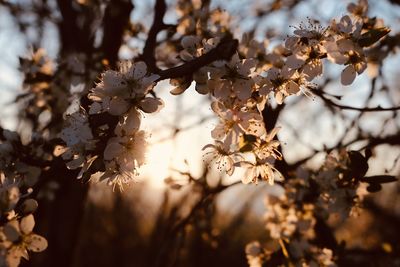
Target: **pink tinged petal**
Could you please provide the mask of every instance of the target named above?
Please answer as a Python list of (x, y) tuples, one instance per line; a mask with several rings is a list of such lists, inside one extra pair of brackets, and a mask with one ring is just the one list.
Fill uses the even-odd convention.
[(347, 55), (343, 55), (341, 52), (337, 51), (333, 52), (328, 52), (327, 58), (332, 62), (338, 64), (344, 64), (348, 61), (348, 57)]
[(231, 90), (231, 86), (230, 82), (226, 81), (224, 82), (222, 82), (222, 86), (214, 90), (214, 95), (217, 99), (226, 100), (230, 97), (232, 93)]
[(211, 108), (213, 111), (214, 112), (220, 117), (225, 117), (227, 113), (226, 111), (227, 111), (225, 107), (222, 103), (218, 101), (215, 101), (211, 103)]
[(143, 111), (147, 113), (155, 113), (159, 111), (164, 107), (164, 103), (160, 98), (156, 98), (146, 97), (140, 102), (140, 106)]
[(111, 160), (117, 157), (124, 151), (124, 147), (118, 143), (116, 142), (111, 142), (109, 141), (104, 151), (104, 159), (107, 160)]
[(225, 136), (225, 129), (224, 125), (220, 123), (221, 124), (219, 124), (211, 131), (211, 135), (213, 139), (220, 140), (222, 140)]
[(349, 85), (355, 80), (356, 76), (356, 72), (353, 66), (354, 65), (349, 65), (342, 71), (341, 78), (341, 83), (344, 85)]
[(108, 111), (111, 115), (118, 116), (123, 114), (128, 111), (128, 110), (130, 107), (130, 103), (121, 98), (112, 98), (110, 102)]
[(342, 17), (339, 24), (338, 25), (339, 30), (342, 32), (346, 33), (350, 33), (352, 30), (353, 25), (352, 24), (351, 18), (347, 15), (346, 15)]
[(285, 47), (291, 50), (295, 49), (299, 40), (299, 38), (295, 36), (291, 36), (293, 37), (289, 37), (285, 42)]
[(35, 223), (33, 215), (31, 215), (31, 214), (27, 216), (22, 218), (21, 221), (20, 226), (21, 232), (25, 235), (27, 235), (31, 233), (34, 227)]
[(146, 64), (142, 61), (134, 63), (134, 77), (132, 77), (136, 80), (143, 78), (146, 74), (147, 72), (147, 68)]
[(294, 54), (288, 57), (287, 56), (286, 64), (289, 68), (293, 69), (297, 69), (303, 66), (305, 62), (305, 60), (304, 58), (297, 55), (298, 54)]
[(351, 51), (355, 49), (355, 45), (352, 40), (344, 38), (339, 40), (336, 42), (339, 50), (339, 52), (346, 52)]
[(228, 132), (224, 141), (224, 147), (228, 150), (230, 150), (232, 144), (236, 144), (238, 141), (239, 136), (239, 132), (237, 128), (235, 132), (235, 130), (232, 130)]
[(28, 246), (27, 247), (30, 251), (35, 252), (39, 252), (43, 251), (47, 248), (48, 244), (47, 240), (43, 237), (39, 235), (35, 234), (32, 234), (27, 237), (26, 236), (25, 242), (26, 242)]

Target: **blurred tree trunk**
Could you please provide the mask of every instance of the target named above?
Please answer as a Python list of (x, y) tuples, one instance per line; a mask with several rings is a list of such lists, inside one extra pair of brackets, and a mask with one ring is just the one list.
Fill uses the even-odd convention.
[[(47, 233), (46, 237), (50, 246), (44, 253), (33, 255), (31, 261), (25, 262), (25, 266), (47, 266), (68, 267), (72, 265), (80, 228), (85, 210), (86, 200), (89, 188), (89, 184), (76, 179), (77, 172), (68, 170), (60, 159), (46, 173), (46, 178), (40, 188), (46, 188), (49, 182), (54, 181), (58, 182), (58, 188), (55, 192), (53, 201), (49, 201), (44, 198), (39, 200), (39, 208), (36, 214), (36, 226), (39, 233)], [(64, 56), (80, 52), (90, 58), (95, 52), (99, 52), (109, 63), (113, 67), (118, 59), (118, 52), (123, 40), (123, 34), (129, 23), (131, 13), (133, 6), (130, 1), (122, 0), (114, 0), (109, 2), (103, 15), (99, 6), (96, 8), (80, 5), (75, 1), (56, 0), (62, 19), (59, 24), (59, 35), (60, 47), (59, 56)], [(103, 27), (103, 38), (102, 43), (97, 49), (94, 45), (95, 33), (99, 27)], [(89, 103), (80, 103), (84, 106)], [(60, 119), (60, 127), (62, 122)]]

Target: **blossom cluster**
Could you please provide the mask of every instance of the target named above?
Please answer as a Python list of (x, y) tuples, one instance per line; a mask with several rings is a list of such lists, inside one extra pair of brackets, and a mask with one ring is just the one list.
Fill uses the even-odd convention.
[[(343, 220), (351, 215), (356, 216), (358, 205), (366, 193), (364, 185), (356, 181), (350, 182), (351, 178), (344, 175), (350, 168), (350, 152), (342, 150), (337, 153), (333, 152), (329, 154), (326, 161), (319, 171), (311, 172), (300, 169), (297, 174), (283, 185), (284, 192), (278, 196), (268, 195), (265, 201), (266, 211), (264, 215), (266, 226), (271, 238), (280, 244), (280, 248), (291, 262), (297, 266), (336, 266), (333, 248), (316, 242), (316, 238), (322, 234), (317, 231), (317, 220), (327, 223), (328, 219), (334, 217)], [(264, 252), (254, 257), (262, 261), (258, 266), (262, 266), (263, 262), (269, 262)], [(248, 263), (254, 262), (254, 258)], [(272, 254), (274, 250), (267, 253)]]
[(1, 129), (0, 136), (0, 216), (1, 222), (0, 229), (0, 266), (18, 266), (22, 257), (29, 260), (28, 251), (35, 252), (40, 252), (46, 249), (47, 243), (45, 238), (32, 232), (34, 227), (34, 218), (32, 214), (36, 209), (38, 204), (35, 200), (28, 197), (32, 191), (32, 187), (37, 181), (41, 173), (40, 169), (21, 160), (16, 153), (21, 144), (19, 135), (17, 133)]
[[(282, 180), (282, 176), (277, 169), (273, 167), (274, 161), (282, 158), (279, 149), (279, 142), (275, 136), (279, 128), (272, 129), (268, 133), (265, 127), (265, 117), (262, 113), (266, 105), (270, 105), (269, 95), (273, 94), (277, 104), (282, 104), (287, 96), (302, 94), (310, 97), (317, 86), (311, 82), (323, 74), (324, 66), (324, 58), (336, 64), (345, 66), (341, 75), (341, 81), (343, 85), (350, 85), (354, 80), (357, 74), (361, 74), (367, 67), (367, 50), (388, 33), (381, 20), (368, 18), (365, 11), (359, 12), (366, 9), (366, 1), (360, 1), (357, 5), (352, 3), (349, 7), (350, 15), (345, 15), (338, 21), (332, 20), (330, 27), (323, 27), (317, 22), (310, 20), (307, 25), (301, 25), (294, 30), (294, 35), (287, 38), (284, 45), (278, 45), (271, 52), (267, 52), (266, 42), (252, 41), (248, 34), (244, 34), (237, 53), (233, 55), (230, 61), (217, 61), (199, 70), (193, 77), (197, 87), (202, 87), (201, 92), (209, 92), (213, 98), (211, 108), (220, 120), (216, 127), (212, 130), (211, 135), (216, 141), (214, 145), (207, 145), (203, 149), (212, 149), (205, 155), (212, 155), (211, 159), (215, 161), (220, 170), (223, 166), (228, 175), (232, 175), (236, 166), (245, 168), (246, 172), (242, 180), (244, 183), (257, 182), (259, 176), (273, 184), (274, 179)], [(180, 52), (180, 57), (184, 60), (199, 56), (207, 50), (207, 45), (219, 41), (218, 36), (211, 39), (201, 39), (197, 36), (189, 36), (182, 39), (182, 47), (185, 49)], [(251, 154), (251, 160), (243, 160), (248, 157), (243, 154)], [(181, 93), (185, 90), (177, 90), (173, 93)]]
[[(66, 165), (71, 169), (82, 168), (78, 178), (82, 177), (96, 159), (102, 159), (103, 170), (99, 180), (107, 180), (110, 185), (122, 187), (124, 184), (134, 181), (139, 167), (145, 163), (146, 134), (140, 128), (142, 112), (149, 113), (157, 112), (164, 106), (161, 99), (148, 96), (159, 76), (154, 74), (148, 74), (145, 62), (127, 62), (120, 63), (119, 71), (109, 70), (103, 73), (100, 82), (88, 93), (88, 98), (93, 101), (88, 110), (81, 108), (67, 117), (67, 123), (59, 135), (66, 145), (63, 149), (62, 156), (66, 159), (73, 159)], [(88, 120), (99, 114), (107, 113), (116, 119), (116, 123), (111, 125), (104, 121), (94, 132)], [(107, 144), (99, 151), (99, 145), (105, 136)]]

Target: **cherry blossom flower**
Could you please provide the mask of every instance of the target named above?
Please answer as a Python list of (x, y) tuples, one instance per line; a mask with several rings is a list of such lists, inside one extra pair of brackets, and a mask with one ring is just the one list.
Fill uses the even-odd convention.
[(358, 20), (353, 21), (350, 16), (346, 15), (341, 18), (339, 22), (336, 22), (336, 19), (332, 20), (331, 27), (330, 25), (330, 30), (346, 38), (357, 38), (360, 36), (362, 28), (362, 22)]
[(241, 100), (246, 100), (251, 96), (255, 83), (251, 75), (255, 69), (257, 62), (253, 59), (247, 59), (241, 60), (238, 54), (235, 54), (229, 62), (225, 64), (223, 68), (219, 69), (219, 71), (211, 72), (210, 75), (210, 79), (208, 85), (214, 96), (222, 101), (228, 100), (231, 96), (236, 97)]
[(362, 48), (351, 40), (344, 38), (335, 42), (331, 42), (327, 44), (328, 59), (337, 64), (344, 64), (348, 66), (342, 71), (341, 78), (341, 83), (344, 85), (349, 85), (355, 80), (357, 73), (360, 74), (367, 68), (367, 61)]
[(225, 107), (221, 102), (215, 101), (211, 105), (213, 111), (220, 117), (220, 121), (218, 125), (212, 130), (211, 134), (213, 138), (217, 140), (221, 140), (225, 139), (224, 143), (229, 147), (232, 144), (237, 144), (241, 135), (246, 134), (251, 134), (257, 136), (261, 136), (265, 134), (265, 129), (262, 117), (258, 112), (247, 110), (248, 111), (234, 109), (230, 109)]
[(29, 215), (22, 218), (20, 222), (15, 219), (11, 220), (1, 229), (0, 234), (0, 247), (7, 250), (6, 254), (5, 259), (7, 266), (14, 267), (18, 266), (20, 262), (21, 258), (29, 259), (28, 251), (37, 252), (41, 252), (47, 248), (47, 243), (46, 239), (39, 235), (32, 233), (35, 223), (33, 215)]
[(152, 100), (146, 99), (144, 104), (142, 101), (147, 93), (154, 87), (154, 83), (159, 77), (158, 75), (154, 74), (147, 75), (147, 65), (143, 62), (138, 62), (134, 63), (128, 62), (122, 62), (119, 67), (119, 71), (108, 70), (102, 74), (101, 80), (92, 91), (89, 95), (89, 99), (99, 103), (94, 103), (89, 110), (89, 114), (93, 114), (106, 111), (113, 115), (121, 115), (128, 111), (132, 104), (132, 102), (139, 102), (139, 106), (146, 112), (145, 104), (154, 101), (161, 102), (161, 99)]
[(212, 162), (216, 164), (218, 170), (220, 171), (225, 170), (226, 173), (231, 176), (234, 172), (235, 168), (234, 162), (235, 164), (235, 158), (240, 156), (239, 154), (230, 152), (226, 145), (220, 141), (215, 141), (215, 145), (211, 144), (206, 145), (201, 149), (204, 150), (210, 149), (212, 150), (208, 152), (203, 155), (203, 157), (207, 158), (211, 158), (209, 162)]
[(256, 156), (258, 159), (263, 160), (268, 158), (281, 159), (282, 155), (280, 151), (279, 152), (278, 147), (281, 143), (277, 140), (273, 140), (276, 135), (280, 129), (282, 127), (277, 127), (273, 129), (264, 137), (260, 138), (255, 143), (255, 145), (253, 151), (253, 152)]
[(355, 16), (362, 18), (367, 16), (368, 10), (368, 1), (366, 0), (359, 0), (357, 4), (353, 3), (351, 3), (347, 6), (347, 10), (352, 14)]
[(89, 160), (89, 162), (86, 158), (87, 151), (93, 150), (97, 141), (94, 138), (88, 120), (88, 116), (84, 110), (80, 109), (79, 111), (72, 114), (66, 115), (66, 125), (62, 130), (60, 134), (60, 138), (66, 143), (66, 147), (60, 149), (60, 151), (55, 153), (62, 154), (63, 159), (68, 160), (73, 159), (67, 163), (67, 167), (70, 169), (76, 169), (85, 165), (84, 169), (87, 169), (93, 161)]
[(281, 69), (275, 68), (271, 68), (267, 73), (267, 77), (263, 81), (263, 86), (259, 90), (260, 95), (267, 95), (271, 92), (274, 92), (276, 101), (278, 104), (282, 104), (285, 97), (294, 94), (298, 93), (300, 90), (299, 85), (290, 78), (295, 74), (295, 70), (290, 70), (285, 67)]
[(275, 180), (278, 181), (283, 181), (283, 177), (281, 173), (272, 165), (272, 161), (269, 159), (261, 160), (257, 159), (255, 163), (248, 161), (241, 161), (236, 163), (235, 166), (241, 167), (246, 169), (242, 179), (242, 182), (245, 184), (253, 183), (258, 184), (258, 179), (266, 180), (271, 185), (273, 185)]
[(107, 179), (109, 185), (118, 186), (121, 190), (124, 184), (134, 181), (139, 169), (145, 162), (145, 153), (147, 145), (146, 139), (146, 135), (144, 131), (137, 131), (130, 135), (118, 136), (111, 138), (108, 142), (104, 152), (104, 157), (106, 168), (106, 170), (99, 180), (103, 180)]

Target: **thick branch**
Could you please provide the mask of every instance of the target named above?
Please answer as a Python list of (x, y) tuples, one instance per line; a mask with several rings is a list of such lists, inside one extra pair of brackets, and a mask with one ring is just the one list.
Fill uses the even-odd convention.
[(148, 67), (151, 72), (156, 72), (158, 69), (156, 65), (156, 61), (154, 53), (156, 46), (157, 36), (160, 31), (166, 28), (166, 26), (163, 21), (163, 18), (165, 14), (167, 6), (164, 0), (157, 0), (154, 9), (155, 11), (153, 23), (149, 32), (143, 51), (143, 53), (140, 58), (145, 61)]
[(207, 53), (191, 61), (185, 63), (179, 66), (161, 71), (157, 73), (160, 77), (158, 81), (166, 79), (183, 77), (191, 75), (199, 69), (217, 60), (229, 60), (236, 51), (238, 45), (238, 41), (229, 37), (225, 37), (227, 38), (222, 39), (220, 43), (215, 48), (211, 50)]

